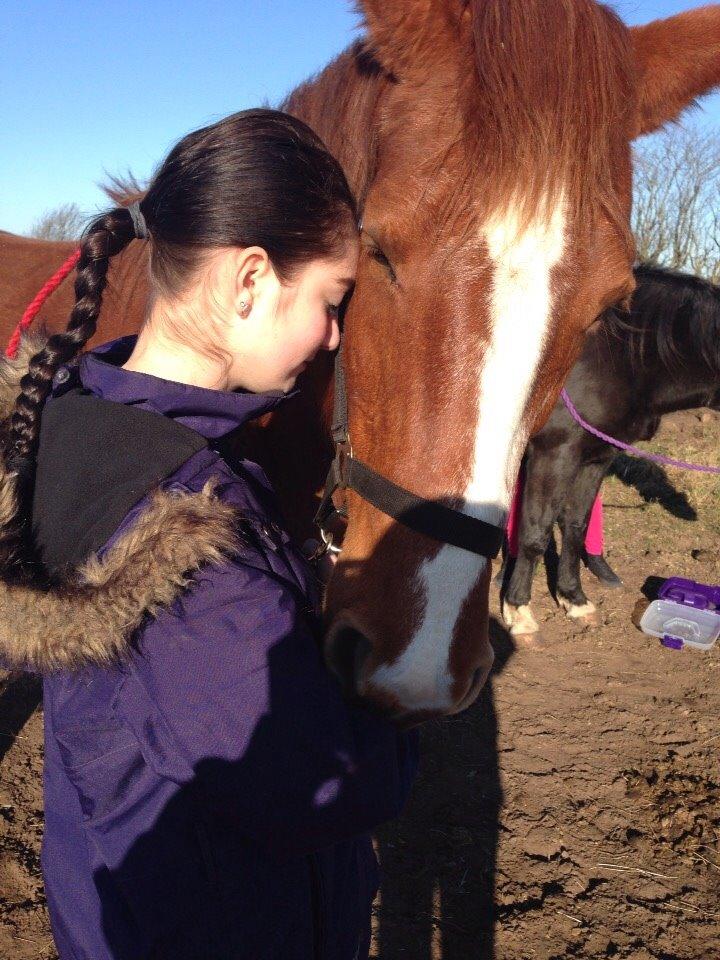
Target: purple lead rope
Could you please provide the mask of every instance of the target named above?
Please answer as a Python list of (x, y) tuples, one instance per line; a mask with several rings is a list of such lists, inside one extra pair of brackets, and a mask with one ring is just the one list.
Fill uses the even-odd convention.
[(720, 467), (708, 466), (677, 460), (657, 454), (653, 454), (616, 439), (602, 432), (585, 421), (578, 412), (567, 392), (564, 388), (561, 393), (563, 401), (573, 419), (586, 431), (609, 444), (634, 455), (663, 465), (709, 474), (720, 475)]

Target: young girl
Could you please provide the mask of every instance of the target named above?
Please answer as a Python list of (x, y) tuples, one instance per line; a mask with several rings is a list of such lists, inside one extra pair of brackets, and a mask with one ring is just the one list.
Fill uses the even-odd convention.
[[(214, 449), (219, 437), (284, 402), (299, 373), (318, 351), (338, 347), (337, 311), (355, 273), (358, 252), (357, 211), (340, 167), (306, 125), (280, 112), (253, 109), (188, 135), (169, 153), (140, 204), (112, 210), (92, 223), (83, 244), (76, 285), (77, 300), (66, 333), (52, 336), (31, 361), (14, 406), (0, 487), (4, 579), (0, 598), (5, 662), (45, 673), (45, 833), (42, 862), (53, 932), (61, 960), (351, 960), (369, 955), (370, 906), (377, 890), (377, 868), (368, 831), (401, 811), (415, 769), (414, 743), (378, 717), (346, 705), (321, 659), (313, 573), (283, 530), (267, 481), (258, 465), (243, 460), (233, 471)], [(140, 336), (116, 341), (74, 360), (95, 331), (110, 259), (138, 236), (150, 244), (150, 301)], [(2, 372), (6, 385), (22, 373), (20, 362)]]

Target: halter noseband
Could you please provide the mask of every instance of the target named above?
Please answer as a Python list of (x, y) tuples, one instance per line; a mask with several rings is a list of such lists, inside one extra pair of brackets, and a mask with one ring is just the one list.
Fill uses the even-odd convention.
[(315, 520), (328, 547), (333, 550), (332, 535), (325, 527), (333, 515), (347, 518), (347, 508), (336, 509), (332, 495), (339, 489), (352, 489), (371, 505), (405, 526), (425, 536), (445, 544), (452, 545), (489, 559), (496, 558), (502, 544), (506, 529), (474, 517), (436, 501), (431, 501), (413, 494), (372, 470), (369, 466), (354, 457), (349, 435), (347, 394), (341, 344), (335, 358), (335, 391), (333, 421), (331, 432), (335, 448), (335, 457), (328, 472), (323, 495)]

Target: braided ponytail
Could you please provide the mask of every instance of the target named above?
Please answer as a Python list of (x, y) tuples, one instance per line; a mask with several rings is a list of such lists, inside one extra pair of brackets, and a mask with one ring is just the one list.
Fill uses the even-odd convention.
[(73, 360), (95, 333), (107, 279), (110, 258), (121, 252), (137, 234), (135, 220), (128, 209), (119, 207), (101, 216), (91, 224), (82, 243), (75, 284), (76, 303), (71, 313), (65, 332), (52, 335), (43, 348), (31, 358), (28, 371), (20, 382), (21, 391), (16, 399), (6, 440), (5, 470), (15, 478), (17, 513), (13, 523), (0, 532), (0, 560), (5, 563), (31, 562), (32, 554), (28, 540), (28, 522), (30, 513), (42, 411), (51, 390), (54, 377), (59, 367)]

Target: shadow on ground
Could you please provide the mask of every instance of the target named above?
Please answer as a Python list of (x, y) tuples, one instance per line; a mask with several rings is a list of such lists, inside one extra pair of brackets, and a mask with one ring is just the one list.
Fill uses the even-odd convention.
[(40, 680), (36, 677), (28, 674), (16, 673), (10, 673), (0, 687), (0, 762), (4, 758), (15, 742), (25, 724), (39, 704), (42, 696), (42, 688)]
[(454, 718), (427, 724), (422, 731), (422, 768), (409, 805), (401, 820), (378, 831), (378, 850), (383, 872), (382, 899), (376, 910), (376, 956), (381, 960), (429, 960), (441, 954), (444, 960), (495, 960), (495, 911), (494, 896), (500, 810), (503, 802), (497, 746), (498, 726), (493, 683), (515, 651), (509, 633), (494, 618), (491, 622), (491, 638), (497, 659), (492, 675), (474, 707)]
[(672, 516), (689, 521), (697, 521), (697, 513), (684, 492), (680, 491), (673, 485), (664, 469), (653, 462), (632, 457), (620, 453), (615, 459), (609, 472), (626, 485), (634, 488), (646, 503), (657, 502)]

